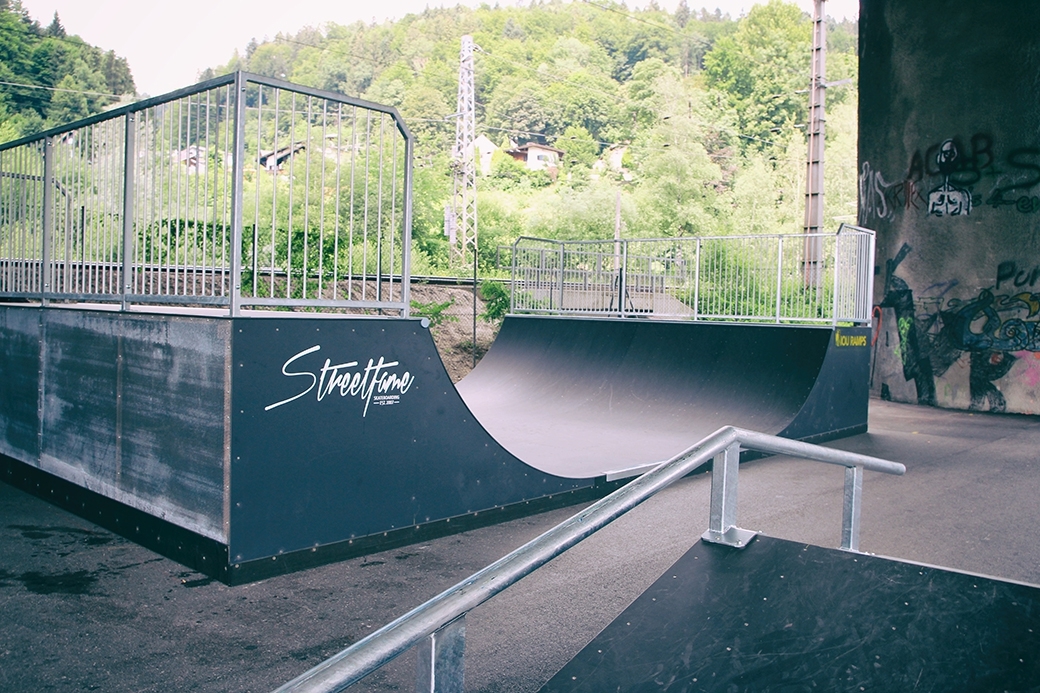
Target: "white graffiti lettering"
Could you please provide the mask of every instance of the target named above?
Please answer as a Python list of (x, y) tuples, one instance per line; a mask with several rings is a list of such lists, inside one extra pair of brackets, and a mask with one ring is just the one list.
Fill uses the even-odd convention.
[(353, 397), (364, 401), (363, 418), (374, 398), (379, 406), (397, 403), (402, 395), (407, 393), (414, 381), (414, 377), (407, 371), (400, 373), (390, 370), (400, 365), (398, 361), (387, 362), (383, 356), (369, 360), (365, 368), (358, 368), (359, 360), (332, 364), (331, 359), (325, 359), (324, 365), (316, 372), (306, 370), (290, 371), (289, 367), (298, 360), (321, 349), (320, 345), (315, 345), (292, 356), (282, 365), (281, 373), (288, 377), (308, 377), (310, 381), (307, 387), (293, 396), (266, 406), (264, 410), (269, 411), (305, 396), (317, 387), (316, 400), (320, 403), (327, 396), (335, 393), (342, 397)]
[(876, 217), (880, 219), (888, 218), (893, 211), (889, 206), (886, 197), (886, 190), (893, 185), (885, 180), (880, 171), (873, 170), (870, 163), (866, 161), (862, 165), (859, 180), (859, 195), (862, 215), (866, 218)]

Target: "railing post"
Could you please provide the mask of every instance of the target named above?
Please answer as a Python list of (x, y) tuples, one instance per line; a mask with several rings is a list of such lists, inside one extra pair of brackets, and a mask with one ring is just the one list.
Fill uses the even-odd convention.
[(699, 320), (700, 277), (702, 240), (698, 237), (696, 240), (695, 263), (694, 284), (693, 311), (693, 320)]
[(465, 616), (463, 615), (430, 635), (418, 645), (418, 657), (416, 693), (464, 693)]
[(843, 304), (841, 300), (841, 292), (843, 289), (842, 275), (843, 271), (842, 262), (843, 236), (840, 228), (835, 237), (832, 263), (834, 270), (832, 312), (832, 325), (837, 325), (840, 319), (840, 309)]
[(239, 315), (241, 302), (242, 246), (243, 238), (243, 169), (245, 153), (245, 96), (246, 84), (241, 72), (236, 72), (234, 84), (235, 98), (233, 117), (234, 121), (234, 129), (231, 210), (231, 282), (230, 315), (235, 318)]
[(864, 252), (865, 260), (860, 269), (862, 297), (860, 320), (866, 323), (870, 322), (873, 309), (873, 272), (876, 248), (873, 232), (861, 234), (865, 245)]
[(519, 238), (514, 241), (511, 252), (511, 270), (510, 293), (510, 300), (509, 304), (511, 313), (517, 313), (516, 297), (517, 275), (517, 248), (520, 240)]
[(563, 311), (564, 307), (565, 275), (564, 265), (565, 261), (565, 247), (562, 241), (559, 245), (559, 251), (558, 255), (559, 259), (559, 301), (558, 310)]
[(842, 537), (841, 549), (859, 551), (859, 543), (863, 474), (863, 469), (859, 466), (845, 467)]
[(782, 285), (783, 273), (782, 269), (783, 263), (783, 236), (779, 234), (777, 238), (778, 242), (777, 265), (777, 281), (776, 312), (775, 321), (778, 325), (781, 321), (782, 299)]
[(135, 163), (136, 159), (135, 150), (135, 113), (128, 113), (124, 119), (123, 216), (122, 258), (121, 277), (122, 310), (127, 311), (129, 307), (129, 296), (132, 288), (134, 225)]
[(738, 478), (740, 443), (735, 441), (714, 457), (711, 475), (711, 491), (709, 529), (702, 535), (702, 540), (713, 543), (723, 544), (739, 548), (747, 545), (757, 532), (741, 529), (736, 526), (738, 493)]
[(629, 244), (625, 239), (622, 243), (622, 258), (619, 285), (619, 313), (620, 317), (624, 318), (626, 314), (627, 281), (629, 262), (628, 254)]
[(413, 212), (413, 164), (414, 142), (410, 130), (405, 138), (404, 201), (402, 239), (402, 283), (401, 294), (404, 307), (402, 311), (402, 317), (408, 318), (410, 314), (411, 254)]
[(56, 181), (54, 171), (54, 138), (49, 137), (44, 140), (44, 173), (42, 229), (39, 288), (42, 295), (42, 303), (47, 304), (46, 294), (51, 291), (52, 276), (51, 267), (51, 250), (54, 220), (54, 193)]

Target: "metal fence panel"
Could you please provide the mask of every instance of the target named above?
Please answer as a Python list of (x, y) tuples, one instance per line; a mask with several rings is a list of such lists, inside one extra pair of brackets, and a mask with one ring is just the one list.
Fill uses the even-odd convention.
[(870, 318), (874, 237), (873, 231), (843, 225), (837, 234), (803, 234), (588, 241), (561, 241), (523, 237), (512, 248), (513, 272), (512, 311), (516, 313), (568, 314), (599, 314), (677, 319), (807, 323), (868, 322)]
[(411, 210), (411, 135), (395, 109), (245, 73), (236, 73), (0, 147), (0, 295), (27, 299), (226, 306), (233, 314), (243, 307), (314, 310), (385, 311), (407, 315)]

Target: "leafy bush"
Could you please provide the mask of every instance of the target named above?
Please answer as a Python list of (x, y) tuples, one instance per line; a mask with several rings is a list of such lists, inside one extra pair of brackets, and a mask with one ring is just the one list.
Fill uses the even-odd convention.
[(445, 312), (455, 304), (455, 299), (451, 298), (449, 301), (439, 303), (435, 301), (429, 302), (421, 302), (413, 300), (410, 302), (412, 314), (419, 317), (424, 317), (430, 320), (430, 327), (436, 327), (446, 322), (458, 322), (458, 317)]
[(485, 310), (480, 316), (485, 322), (496, 323), (501, 321), (510, 310), (510, 292), (501, 282), (484, 281), (480, 287), (480, 294), (485, 303)]

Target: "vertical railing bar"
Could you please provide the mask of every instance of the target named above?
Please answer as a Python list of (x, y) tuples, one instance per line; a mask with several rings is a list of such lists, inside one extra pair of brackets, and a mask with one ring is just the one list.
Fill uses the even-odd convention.
[(347, 290), (348, 294), (347, 299), (351, 300), (353, 296), (354, 270), (354, 244), (355, 222), (356, 168), (356, 162), (358, 150), (357, 115), (357, 108), (355, 104), (352, 108), (351, 143), (350, 203), (348, 248), (348, 265), (349, 269)]
[(316, 297), (320, 299), (325, 297), (324, 286), (325, 217), (326, 159), (328, 100), (323, 98), (322, 107), (321, 142), (319, 147), (321, 166), (320, 174), (319, 219), (318, 271), (318, 277)]
[(177, 163), (184, 146), (184, 98), (177, 100), (177, 131), (173, 162), (176, 181), (175, 193), (176, 191), (174, 215), (176, 219), (175, 226), (176, 231), (173, 250), (174, 260), (173, 295), (181, 295), (179, 282), (183, 272), (183, 268), (185, 264), (183, 256), (183, 237), (186, 232), (185, 207), (186, 184), (183, 170)]
[(775, 322), (780, 324), (782, 313), (782, 283), (783, 275), (782, 271), (783, 257), (783, 237), (778, 235), (777, 240), (777, 255), (776, 272), (777, 276), (776, 285), (776, 307)]
[(265, 172), (261, 169), (260, 160), (263, 138), (263, 119), (264, 85), (257, 83), (257, 126), (256, 149), (256, 174), (254, 178), (254, 200), (253, 231), (252, 235), (253, 243), (250, 265), (251, 269), (252, 281), (250, 296), (254, 298), (258, 297), (259, 276), (259, 250), (258, 246), (260, 221), (260, 194), (261, 184)]
[[(45, 139), (44, 150), (44, 165), (43, 208), (41, 237), (40, 283), (43, 294), (47, 294), (51, 288), (51, 246), (54, 221), (54, 193), (55, 189), (54, 138), (49, 136)], [(48, 304), (48, 299), (44, 298), (43, 305)]]
[(379, 117), (378, 164), (377, 191), (376, 236), (376, 259), (375, 298), (377, 302), (382, 300), (382, 277), (383, 269), (382, 265), (383, 215), (383, 205), (384, 171), (385, 167), (384, 156), (384, 141), (386, 114), (381, 113)]
[(127, 311), (129, 307), (129, 296), (132, 292), (134, 215), (135, 183), (134, 179), (136, 134), (135, 122), (136, 114), (132, 112), (125, 115), (124, 123), (124, 155), (123, 178), (123, 222), (122, 253), (122, 274), (121, 278), (122, 292), (122, 310)]
[(288, 156), (288, 170), (287, 183), (288, 187), (287, 232), (286, 285), (284, 298), (289, 299), (292, 295), (292, 250), (294, 230), (293, 224), (294, 210), (294, 200), (295, 160), (294, 151), (296, 143), (295, 133), (296, 123), (296, 92), (291, 92)]
[(166, 159), (164, 158), (166, 143), (165, 126), (168, 108), (164, 105), (155, 107), (155, 120), (153, 128), (157, 139), (153, 159), (155, 188), (153, 192), (153, 216), (155, 228), (151, 230), (153, 253), (152, 259), (153, 277), (150, 283), (150, 291), (157, 295), (161, 295), (164, 278), (165, 246), (163, 239), (166, 222), (165, 208), (166, 192)]
[[(303, 249), (301, 283), (301, 298), (306, 300), (308, 291), (309, 261), (309, 247), (310, 227), (309, 216), (311, 203), (310, 196), (311, 155), (310, 146), (312, 134), (312, 97), (307, 94), (305, 124), (305, 145), (304, 154), (305, 178), (303, 209), (304, 213), (303, 228)], [(296, 149), (295, 142), (292, 150)], [(291, 158), (296, 155), (290, 154)]]
[(96, 293), (111, 293), (109, 239), (111, 195), (111, 156), (103, 155), (110, 143), (111, 133), (110, 123), (100, 124), (95, 129), (99, 136), (95, 143), (95, 151), (98, 161), (99, 183), (98, 187), (100, 191), (97, 229), (93, 244), (93, 257), (97, 264), (95, 280), (93, 288)]
[(333, 281), (332, 299), (337, 300), (339, 292), (339, 271), (340, 257), (339, 252), (340, 230), (341, 179), (342, 169), (342, 163), (341, 159), (343, 142), (342, 137), (342, 103), (337, 103), (337, 111), (336, 122), (337, 126), (336, 145), (336, 168), (334, 226), (334, 256), (332, 282)]
[[(0, 230), (7, 230), (6, 234), (0, 234), (0, 248), (4, 247), (5, 241), (9, 241), (13, 233), (10, 217), (12, 208), (10, 200), (12, 191), (16, 187), (15, 178), (0, 177)], [(0, 291), (11, 291), (7, 277), (7, 272), (10, 265), (11, 253), (4, 250), (0, 265)], [(0, 149), (0, 173), (5, 171), (5, 163), (8, 159), (8, 152)]]
[[(184, 295), (195, 295), (197, 291), (198, 271), (199, 217), (199, 165), (196, 158), (194, 176), (186, 179), (190, 182), (190, 193), (194, 201), (192, 213), (191, 268), (190, 270), (191, 285), (190, 292), (187, 286), (189, 272), (185, 272)], [(194, 115), (194, 122), (192, 118), (191, 96), (189, 99), (189, 121), (188, 142), (186, 148), (185, 172), (186, 176), (191, 173), (190, 164), (193, 150), (197, 157), (199, 133), (199, 120), (201, 112), (201, 93), (195, 96)]]
[(365, 156), (365, 178), (364, 207), (362, 237), (362, 300), (367, 299), (368, 271), (368, 246), (369, 216), (371, 165), (371, 111), (366, 111)]
[(59, 152), (60, 170), (60, 191), (62, 195), (62, 211), (63, 247), (59, 265), (61, 269), (55, 280), (55, 291), (69, 293), (69, 268), (71, 248), (71, 189), (75, 175), (75, 167), (69, 156), (67, 144), (63, 141)]
[(414, 142), (410, 133), (405, 138), (404, 165), (404, 173), (403, 177), (404, 195), (402, 215), (402, 245), (401, 252), (402, 262), (401, 301), (404, 306), (402, 316), (408, 318), (410, 315), (411, 246), (413, 211), (413, 172), (412, 163), (414, 151)]
[[(202, 199), (203, 205), (203, 227), (201, 257), (201, 280), (200, 295), (214, 295), (211, 284), (209, 291), (206, 285), (207, 277), (211, 276), (208, 271), (211, 266), (210, 262), (215, 246), (211, 250), (210, 243), (215, 240), (209, 230), (210, 225), (209, 204), (209, 186), (210, 170), (209, 159), (211, 143), (210, 123), (212, 118), (211, 91), (207, 89), (205, 105), (203, 163), (204, 167)], [(214, 166), (214, 176), (217, 170)]]
[[(394, 254), (396, 234), (397, 171), (398, 159), (398, 136), (393, 136), (391, 143), (391, 182), (390, 191), (391, 197), (390, 220), (388, 227), (389, 255), (388, 288), (389, 294), (386, 300), (393, 301), (394, 275)], [(402, 245), (402, 260), (404, 255), (404, 250)], [(403, 278), (408, 276), (402, 273)], [(474, 260), (476, 263), (476, 254)]]
[(693, 318), (695, 321), (700, 319), (700, 294), (701, 272), (702, 247), (703, 241), (699, 236), (696, 240), (695, 250), (694, 289), (694, 304), (693, 308), (694, 312)]
[(565, 306), (564, 302), (565, 280), (564, 274), (565, 250), (565, 244), (561, 242), (558, 245), (558, 264), (557, 275), (559, 283), (558, 294), (558, 310), (563, 311)]
[[(278, 156), (278, 134), (281, 114), (280, 101), (281, 88), (275, 88), (275, 98), (273, 130), (273, 150), (274, 164), (272, 168), (270, 156), (267, 160), (268, 171), (271, 175), (272, 187), (271, 230), (269, 282), (269, 297), (273, 298), (275, 294), (275, 276), (278, 216), (277, 215), (278, 183), (279, 179), (278, 170), (279, 165)], [(287, 232), (287, 240), (291, 238), (291, 233)]]
[[(832, 285), (833, 296), (832, 317), (831, 324), (836, 325), (839, 319), (840, 293), (842, 289), (841, 274), (838, 260), (841, 250), (841, 236), (839, 235), (834, 238), (834, 253), (833, 251), (834, 261), (830, 264), (834, 267)], [(823, 243), (822, 237), (819, 242), (822, 247)], [(822, 257), (819, 262), (822, 263)], [(820, 284), (823, 284), (822, 279)]]
[[(233, 145), (230, 126), (233, 119), (231, 108), (231, 97), (233, 85), (225, 86), (223, 119), (225, 135), (222, 167), (224, 176), (221, 197), (222, 206), (221, 217), (221, 296), (229, 296), (230, 287), (228, 285), (230, 275), (229, 268), (229, 250), (230, 236), (228, 226), (229, 219), (228, 217), (231, 198), (230, 181), (231, 172), (228, 166), (229, 160), (234, 167), (235, 155), (233, 151), (228, 157), (228, 148)], [(257, 171), (256, 180), (259, 182), (261, 172)]]

